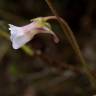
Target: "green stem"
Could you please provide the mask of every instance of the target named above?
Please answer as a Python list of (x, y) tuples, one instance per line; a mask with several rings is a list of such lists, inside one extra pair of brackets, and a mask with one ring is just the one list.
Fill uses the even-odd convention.
[(59, 23), (66, 36), (68, 39), (68, 40), (72, 47), (75, 52), (79, 58), (82, 65), (86, 74), (88, 77), (92, 86), (92, 87), (96, 88), (96, 82), (95, 77), (91, 74), (89, 66), (87, 65), (83, 56), (80, 50), (79, 46), (75, 37), (72, 31), (65, 20), (61, 19), (56, 11), (53, 7), (53, 6), (50, 1), (51, 0), (45, 0), (52, 12), (56, 17), (55, 17)]

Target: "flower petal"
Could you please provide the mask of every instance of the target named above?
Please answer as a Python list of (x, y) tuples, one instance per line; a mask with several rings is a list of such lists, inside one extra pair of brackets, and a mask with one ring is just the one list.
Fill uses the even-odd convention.
[(9, 24), (10, 29), (9, 27), (9, 29), (11, 33), (11, 35), (19, 36), (24, 35), (24, 33), (21, 27), (17, 27), (13, 25)]
[(12, 45), (14, 49), (17, 49), (21, 47), (26, 43), (29, 41), (30, 41), (31, 38), (28, 37), (30, 37), (30, 33), (29, 35), (25, 34), (25, 33), (21, 27), (17, 27), (13, 25), (10, 24), (9, 26), (11, 27), (9, 29), (11, 30), (11, 34), (10, 38), (12, 42)]
[(12, 45), (14, 49), (18, 49), (28, 42), (29, 41), (32, 39), (30, 38), (26, 35), (22, 35), (24, 36), (15, 37), (11, 37), (12, 43)]

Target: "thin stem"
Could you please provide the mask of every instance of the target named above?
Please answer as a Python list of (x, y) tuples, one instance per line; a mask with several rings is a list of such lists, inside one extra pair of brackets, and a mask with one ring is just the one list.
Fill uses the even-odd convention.
[[(71, 29), (70, 28), (67, 23), (67, 22), (60, 17), (59, 18), (62, 22), (64, 24), (63, 28), (64, 26), (63, 30), (64, 28), (64, 32), (69, 42), (74, 50), (75, 50), (75, 48), (71, 39), (70, 35), (68, 33), (70, 32), (66, 32), (69, 30), (67, 29)], [(58, 21), (57, 17), (55, 16), (48, 16), (43, 18), (47, 21), (48, 20), (57, 20)], [(68, 26), (69, 28), (67, 28)]]
[[(80, 49), (77, 43), (77, 42), (73, 33), (66, 21), (60, 17), (59, 18), (61, 22), (60, 23), (62, 22), (64, 24), (62, 28), (64, 30), (64, 32), (67, 38), (69, 40), (69, 42), (74, 50), (74, 51), (76, 51), (76, 54), (77, 52), (80, 54), (78, 56), (80, 55), (80, 57), (79, 58), (84, 56), (81, 56), (81, 52), (80, 52)], [(45, 20), (51, 20), (54, 19), (58, 21), (58, 18), (56, 16), (48, 16), (48, 17), (45, 17)], [(85, 65), (85, 60), (84, 60), (84, 57), (83, 60), (81, 58), (80, 60), (82, 64), (83, 61)], [(79, 53), (77, 49), (79, 49)], [(75, 45), (75, 46), (74, 46)], [(77, 50), (77, 51), (76, 50)]]
[(86, 74), (89, 78), (90, 82), (93, 88), (94, 86), (96, 89), (96, 81), (94, 77), (91, 73), (89, 69), (89, 67), (86, 63), (82, 54), (81, 53), (79, 46), (75, 37), (72, 31), (68, 25), (66, 21), (61, 19), (56, 11), (53, 7), (53, 6), (50, 1), (51, 0), (45, 0), (52, 12), (56, 17), (58, 22), (59, 22), (60, 25), (65, 34), (68, 39), (68, 40), (72, 47), (75, 52), (79, 58), (83, 67), (85, 72), (86, 72)]

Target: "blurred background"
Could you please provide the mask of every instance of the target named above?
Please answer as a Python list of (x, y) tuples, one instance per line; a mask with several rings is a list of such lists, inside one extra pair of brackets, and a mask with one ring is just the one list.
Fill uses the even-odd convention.
[[(13, 24), (17, 26), (22, 26), (27, 24), (30, 23), (30, 19), (38, 17), (47, 16), (51, 16), (53, 15), (46, 3), (45, 0), (0, 0), (0, 96), (95, 96), (96, 92), (96, 90), (91, 87), (89, 81), (80, 65), (80, 62), (70, 45), (66, 38), (64, 33), (61, 29), (61, 28), (57, 22), (58, 21), (50, 21), (52, 28), (57, 35), (61, 41), (57, 44), (55, 44), (52, 37), (48, 34), (39, 34), (35, 36), (33, 40), (32, 40), (26, 45), (22, 48), (18, 50), (14, 50), (12, 47), (10, 39), (9, 40), (10, 33), (8, 29), (8, 24)], [(73, 31), (75, 35), (81, 50), (87, 63), (90, 67), (92, 69), (93, 73), (96, 73), (96, 19), (96, 0), (50, 0), (53, 4), (59, 15), (66, 20)]]

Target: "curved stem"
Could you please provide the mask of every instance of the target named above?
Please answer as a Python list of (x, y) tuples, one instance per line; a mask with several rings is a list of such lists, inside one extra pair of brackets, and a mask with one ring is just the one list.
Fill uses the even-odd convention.
[[(68, 22), (64, 21), (60, 16), (59, 18), (64, 25), (64, 29), (63, 27), (64, 31), (64, 32), (69, 42), (74, 50), (75, 50), (75, 46), (73, 44), (71, 37), (68, 33), (69, 33), (68, 29), (70, 29), (70, 28), (67, 23)], [(58, 21), (57, 17), (55, 16), (48, 16), (43, 18), (47, 21), (48, 20), (57, 20)], [(65, 25), (66, 25), (66, 26), (65, 27)], [(67, 33), (67, 31), (68, 31), (68, 32)]]
[[(73, 47), (75, 48), (74, 49), (76, 48), (74, 47), (71, 39), (70, 35), (68, 33), (69, 33), (68, 28), (69, 30), (70, 28), (65, 20), (63, 20), (60, 16), (59, 18), (64, 25), (63, 27), (65, 27), (64, 30), (64, 32), (66, 36), (72, 47)], [(58, 21), (57, 17), (55, 16), (46, 16), (48, 17), (44, 17), (44, 18), (46, 21), (51, 20), (57, 20)], [(68, 31), (68, 32), (67, 32), (67, 31)]]
[(53, 18), (54, 20), (56, 18), (60, 25), (65, 34), (68, 39), (68, 40), (72, 47), (75, 52), (79, 58), (79, 60), (80, 60), (85, 72), (89, 79), (92, 86), (93, 87), (95, 87), (96, 89), (96, 82), (95, 77), (91, 74), (89, 66), (87, 65), (83, 56), (80, 50), (79, 46), (75, 37), (72, 31), (65, 20), (61, 19), (54, 8), (53, 7), (53, 6), (50, 1), (51, 0), (45, 0), (52, 12), (55, 16), (55, 18), (53, 16), (48, 19)]
[[(85, 65), (85, 61), (80, 51), (80, 49), (76, 39), (72, 31), (66, 21), (60, 17), (59, 18), (60, 20), (63, 24), (63, 28), (62, 28), (69, 42), (76, 53), (77, 54), (78, 53), (79, 58), (81, 62), (82, 64), (82, 61)], [(58, 18), (55, 16), (50, 16), (43, 18), (47, 21), (48, 20), (57, 20), (58, 22)]]

